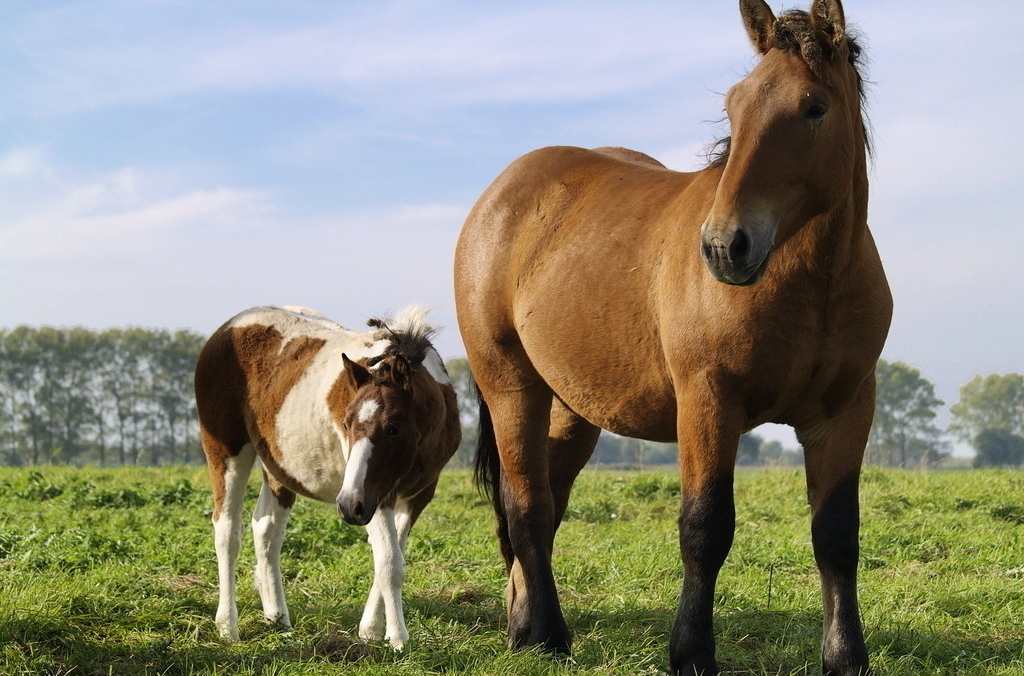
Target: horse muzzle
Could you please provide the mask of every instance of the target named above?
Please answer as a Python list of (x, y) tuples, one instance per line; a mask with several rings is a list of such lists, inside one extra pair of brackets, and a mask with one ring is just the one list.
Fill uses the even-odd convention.
[(363, 494), (363, 491), (343, 491), (337, 496), (336, 503), (339, 515), (347, 524), (362, 526), (367, 525), (372, 518), (377, 508), (377, 499)]
[(712, 275), (719, 281), (727, 284), (743, 286), (752, 284), (758, 281), (769, 258), (772, 237), (760, 237), (739, 226), (723, 229), (718, 229), (705, 224), (702, 229), (700, 245), (700, 254)]

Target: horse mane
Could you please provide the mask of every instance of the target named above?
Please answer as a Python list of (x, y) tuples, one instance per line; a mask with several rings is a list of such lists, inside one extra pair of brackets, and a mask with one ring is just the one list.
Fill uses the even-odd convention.
[[(436, 333), (436, 328), (427, 323), (426, 319), (429, 309), (419, 306), (409, 306), (397, 313), (393, 318), (387, 319), (376, 317), (367, 320), (367, 326), (381, 330), (390, 343), (383, 353), (368, 360), (367, 367), (373, 367), (390, 358), (398, 358), (406, 362), (409, 368), (419, 367), (427, 356), (427, 351), (433, 347), (431, 340)], [(393, 373), (393, 369), (379, 369), (380, 375), (385, 379)]]
[[(814, 28), (810, 14), (803, 10), (794, 9), (786, 11), (777, 18), (773, 30), (773, 48), (799, 55), (815, 75), (824, 78), (825, 65), (835, 59), (838, 54), (832, 36), (823, 34)], [(845, 32), (849, 64), (855, 73), (861, 110), (863, 135), (865, 148), (869, 156), (874, 154), (866, 108), (867, 98), (864, 74), (866, 58), (860, 35), (848, 27)], [(731, 136), (725, 136), (712, 142), (705, 152), (708, 167), (717, 168), (725, 165), (728, 160), (731, 148)]]

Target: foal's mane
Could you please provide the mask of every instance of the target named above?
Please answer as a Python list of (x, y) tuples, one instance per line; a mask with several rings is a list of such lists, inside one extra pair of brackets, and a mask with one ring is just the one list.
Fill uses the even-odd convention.
[[(786, 11), (776, 19), (772, 34), (774, 48), (800, 55), (813, 73), (819, 77), (825, 77), (825, 66), (836, 58), (838, 53), (830, 36), (816, 30), (812, 23), (811, 15), (803, 10), (794, 9)], [(866, 109), (866, 88), (863, 73), (866, 58), (860, 36), (848, 28), (845, 32), (849, 63), (855, 74), (861, 109), (862, 128), (865, 148), (869, 156), (873, 153)], [(706, 152), (708, 166), (714, 168), (723, 166), (728, 160), (731, 148), (731, 136), (725, 136), (711, 143)]]
[[(367, 322), (367, 326), (383, 331), (390, 343), (381, 354), (368, 360), (367, 367), (373, 367), (389, 359), (397, 358), (403, 360), (410, 369), (420, 366), (427, 355), (427, 351), (433, 347), (431, 340), (436, 332), (435, 328), (426, 323), (426, 310), (415, 306), (404, 309), (394, 319), (370, 318)], [(393, 374), (393, 369), (378, 369), (374, 371), (376, 379), (387, 382)]]

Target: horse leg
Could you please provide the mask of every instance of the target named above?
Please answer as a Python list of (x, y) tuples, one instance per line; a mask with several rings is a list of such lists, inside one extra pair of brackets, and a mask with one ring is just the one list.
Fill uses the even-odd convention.
[[(549, 546), (553, 551), (553, 539), (564, 515), (575, 479), (590, 458), (601, 429), (589, 423), (566, 407), (561, 401), (554, 399), (551, 405), (548, 444), (549, 477), (554, 511), (552, 541)], [(506, 590), (506, 606), (509, 610), (511, 627), (511, 609), (515, 607), (518, 590), (526, 591), (521, 568), (512, 560)]]
[(379, 625), (377, 621), (376, 594), (380, 594), (383, 603), (385, 624), (385, 637), (395, 650), (402, 650), (408, 640), (408, 633), (404, 620), (401, 589), (404, 578), (404, 558), (396, 526), (394, 509), (380, 506), (366, 527), (374, 561), (374, 579), (367, 605), (360, 623), (360, 636), (368, 640), (379, 639)]
[(838, 676), (850, 676), (868, 673), (869, 665), (857, 599), (857, 570), (859, 551), (859, 478), (863, 455), (873, 417), (874, 403), (874, 380), (866, 384), (851, 407), (835, 418), (798, 429), (798, 437), (804, 446), (809, 502), (812, 509), (812, 537), (814, 554), (820, 573), (824, 611), (821, 655), (823, 673)]
[(236, 598), (235, 571), (241, 536), (242, 521), (241, 514), (247, 483), (255, 457), (255, 451), (251, 445), (245, 444), (233, 456), (231, 450), (205, 432), (202, 436), (204, 449), (208, 459), (208, 466), (214, 491), (213, 512), (214, 540), (218, 563), (219, 599), (215, 619), (221, 638), (230, 641), (237, 641), (239, 637)]
[(713, 627), (713, 603), (717, 577), (732, 544), (735, 525), (735, 513), (733, 497), (733, 477), (736, 453), (743, 422), (740, 409), (720, 400), (720, 387), (711, 378), (697, 377), (678, 394), (678, 445), (683, 498), (679, 526), (680, 545), (684, 569), (684, 580), (670, 644), (671, 673), (690, 676), (717, 673)]
[(571, 490), (576, 478), (591, 457), (600, 433), (600, 428), (590, 423), (569, 409), (557, 399), (552, 402), (550, 426), (548, 438), (549, 468), (549, 476), (555, 511), (555, 530), (560, 525), (568, 503)]
[(513, 647), (539, 645), (548, 651), (569, 653), (570, 638), (560, 607), (551, 566), (552, 546), (555, 528), (555, 508), (549, 476), (549, 464), (545, 448), (552, 398), (551, 390), (544, 384), (536, 381), (517, 390), (492, 393), (484, 392), (491, 414), (501, 467), (501, 495), (513, 558), (510, 571), (509, 644)]
[[(436, 488), (436, 481), (410, 499), (397, 499), (394, 511), (394, 519), (400, 550), (404, 556), (409, 531), (433, 496)], [(359, 636), (364, 640), (381, 640), (384, 636), (386, 619), (383, 593), (377, 583), (375, 576), (359, 626)]]
[(252, 519), (252, 528), (256, 562), (254, 572), (254, 583), (261, 598), (265, 619), (284, 628), (291, 628), (290, 619), (283, 588), (280, 559), (281, 548), (291, 508), (295, 500), (295, 493), (277, 482), (264, 469), (264, 480)]

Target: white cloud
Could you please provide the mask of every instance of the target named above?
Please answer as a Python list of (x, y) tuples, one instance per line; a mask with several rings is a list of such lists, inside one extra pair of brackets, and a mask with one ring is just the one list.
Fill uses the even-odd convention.
[(13, 148), (0, 155), (0, 178), (7, 180), (13, 180), (26, 179), (46, 173), (47, 168), (42, 151), (36, 148)]
[(224, 186), (180, 188), (169, 176), (127, 167), (84, 178), (75, 176), (41, 160), (42, 153), (28, 154), (15, 150), (3, 156), (0, 167), (10, 167), (20, 176), (33, 175), (32, 186), (6, 185), (0, 190), (0, 261), (51, 261), (77, 258), (92, 259), (118, 254), (128, 254), (158, 249), (169, 236), (181, 236), (184, 232), (235, 225), (245, 220), (264, 218), (269, 211), (267, 196), (259, 191)]
[[(55, 20), (50, 11), (24, 23), (16, 37), (20, 55), (29, 62), (22, 100), (52, 112), (70, 112), (115, 105), (145, 103), (201, 92), (234, 92), (306, 89), (354, 100), (405, 99), (418, 106), (477, 102), (578, 100), (623, 93), (650, 86), (678, 73), (711, 63), (743, 43), (738, 18), (733, 16), (726, 37), (710, 32), (692, 9), (662, 5), (637, 5), (625, 13), (618, 4), (587, 4), (508, 11), (479, 10), (441, 17), (435, 5), (405, 5), (402, 12), (382, 8), (377, 12), (339, 16), (329, 9), (304, 25), (247, 24), (242, 16), (229, 28), (189, 25), (188, 37), (151, 23), (154, 18), (137, 17), (141, 30), (111, 39), (110, 29), (95, 27), (94, 8), (64, 9)], [(132, 10), (117, 6), (122, 15)]]

